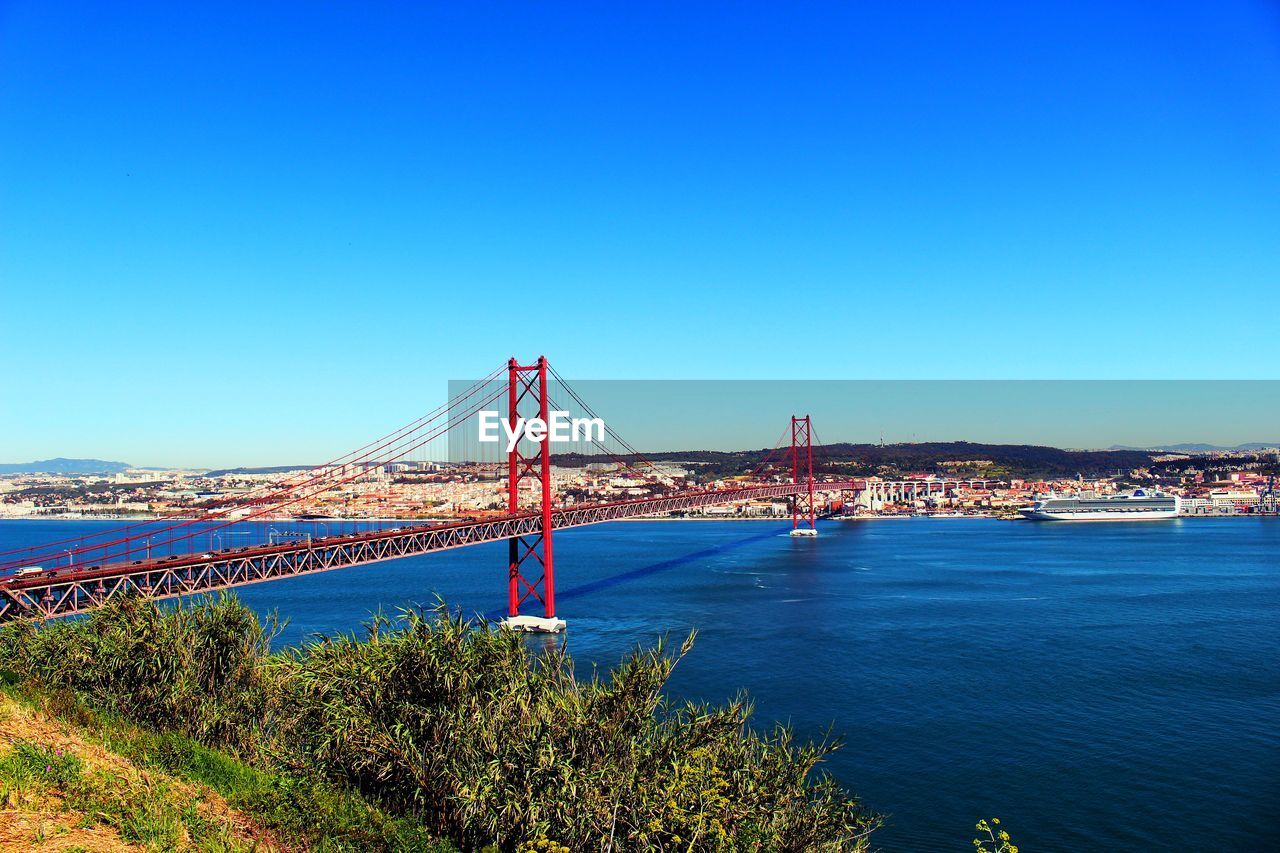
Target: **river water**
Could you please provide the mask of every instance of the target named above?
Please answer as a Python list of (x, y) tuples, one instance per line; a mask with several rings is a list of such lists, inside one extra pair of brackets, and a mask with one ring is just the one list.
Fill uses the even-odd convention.
[[(927, 519), (827, 522), (815, 540), (793, 539), (775, 522), (622, 522), (556, 533), (559, 615), (570, 623), (565, 640), (584, 671), (593, 662), (606, 667), (636, 645), (699, 630), (693, 653), (678, 668), (669, 689), (677, 696), (723, 701), (746, 689), (755, 700), (757, 724), (787, 721), (808, 738), (832, 731), (846, 742), (827, 768), (890, 821), (875, 843), (887, 851), (971, 849), (972, 825), (981, 817), (999, 816), (1025, 850), (1159, 849), (1280, 850), (1280, 520), (1257, 518), (1097, 524), (1042, 524), (975, 519)], [(373, 609), (432, 603), (436, 595), (467, 612), (493, 613), (505, 603), (505, 545), (494, 544), (246, 587), (239, 596), (260, 612), (275, 608), (291, 622), (281, 640), (296, 643), (312, 633), (355, 630)], [(100, 531), (104, 521), (7, 521), (0, 524), (0, 549)]]

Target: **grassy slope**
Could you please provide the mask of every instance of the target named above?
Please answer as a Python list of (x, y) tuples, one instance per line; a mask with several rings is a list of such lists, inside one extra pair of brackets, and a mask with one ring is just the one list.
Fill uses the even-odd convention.
[(73, 726), (55, 720), (31, 706), (0, 696), (0, 845), (0, 849), (63, 850), (213, 849), (222, 850), (279, 849), (273, 835), (226, 804), (225, 799), (208, 787), (140, 766), (100, 745)]
[(63, 694), (50, 694), (8, 684), (0, 694), (0, 850), (69, 851), (181, 850), (226, 851), (406, 849), (448, 851), (453, 847), (433, 841), (411, 822), (390, 818), (356, 796), (296, 778), (265, 772), (176, 733), (161, 734), (94, 712)]

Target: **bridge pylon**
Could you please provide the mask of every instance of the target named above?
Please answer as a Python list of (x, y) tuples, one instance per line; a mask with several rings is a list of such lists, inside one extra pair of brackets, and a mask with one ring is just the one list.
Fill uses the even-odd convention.
[(793, 484), (799, 485), (807, 483), (807, 490), (795, 493), (792, 504), (793, 528), (790, 535), (798, 537), (816, 537), (815, 508), (811, 419), (809, 415), (791, 417), (791, 454), (793, 474)]
[[(550, 456), (550, 442), (545, 434), (540, 441), (523, 436), (508, 453), (508, 511), (512, 516), (521, 513), (521, 487), (527, 484), (536, 484), (539, 501), (535, 532), (510, 538), (508, 568), (508, 615), (503, 624), (515, 630), (554, 633), (565, 630), (566, 623), (555, 616), (552, 492)], [(547, 378), (549, 365), (543, 355), (533, 365), (520, 365), (514, 357), (508, 361), (508, 420), (513, 433), (532, 417), (540, 418), (543, 424), (549, 423)], [(531, 599), (542, 604), (543, 616), (520, 613), (521, 606)]]

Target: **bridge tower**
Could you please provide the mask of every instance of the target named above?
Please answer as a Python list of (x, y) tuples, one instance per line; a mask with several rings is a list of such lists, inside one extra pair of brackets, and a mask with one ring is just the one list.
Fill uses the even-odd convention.
[(798, 485), (807, 482), (807, 492), (796, 494), (793, 499), (793, 525), (792, 536), (816, 536), (814, 487), (811, 420), (809, 414), (802, 417), (792, 416), (791, 423), (793, 483)]
[[(513, 515), (521, 513), (520, 499), (521, 487), (536, 483), (540, 505), (528, 534), (509, 538), (509, 587), (508, 616), (504, 624), (516, 630), (553, 633), (565, 630), (566, 622), (555, 617), (555, 600), (550, 442), (544, 430), (540, 441), (525, 433), (508, 454), (508, 511)], [(520, 365), (514, 357), (508, 361), (508, 415), (511, 431), (515, 432), (523, 417), (525, 423), (532, 417), (540, 418), (543, 424), (549, 423), (547, 378), (548, 364), (544, 355), (531, 365)], [(520, 613), (520, 608), (530, 598), (542, 604), (543, 617)]]

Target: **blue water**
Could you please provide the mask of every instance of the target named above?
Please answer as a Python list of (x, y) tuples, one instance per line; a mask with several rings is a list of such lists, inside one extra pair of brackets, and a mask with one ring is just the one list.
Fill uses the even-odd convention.
[[(560, 615), (570, 622), (566, 640), (578, 661), (611, 663), (635, 645), (698, 628), (699, 640), (670, 685), (676, 695), (721, 701), (746, 688), (756, 701), (758, 723), (786, 720), (810, 738), (831, 730), (846, 742), (827, 767), (873, 807), (891, 815), (876, 844), (887, 851), (968, 849), (975, 820), (997, 814), (1026, 850), (1163, 849), (1259, 850), (1280, 848), (1280, 519), (1230, 519), (1138, 524), (1055, 525), (980, 520), (916, 520), (825, 523), (817, 540), (792, 539), (773, 522), (618, 523), (557, 533)], [(292, 621), (283, 639), (294, 643), (311, 632), (354, 629), (372, 609), (445, 599), (469, 612), (489, 613), (504, 604), (505, 545), (495, 544), (242, 588), (240, 596), (257, 610), (277, 609)], [(14, 547), (100, 529), (101, 522), (0, 522), (0, 547)]]

